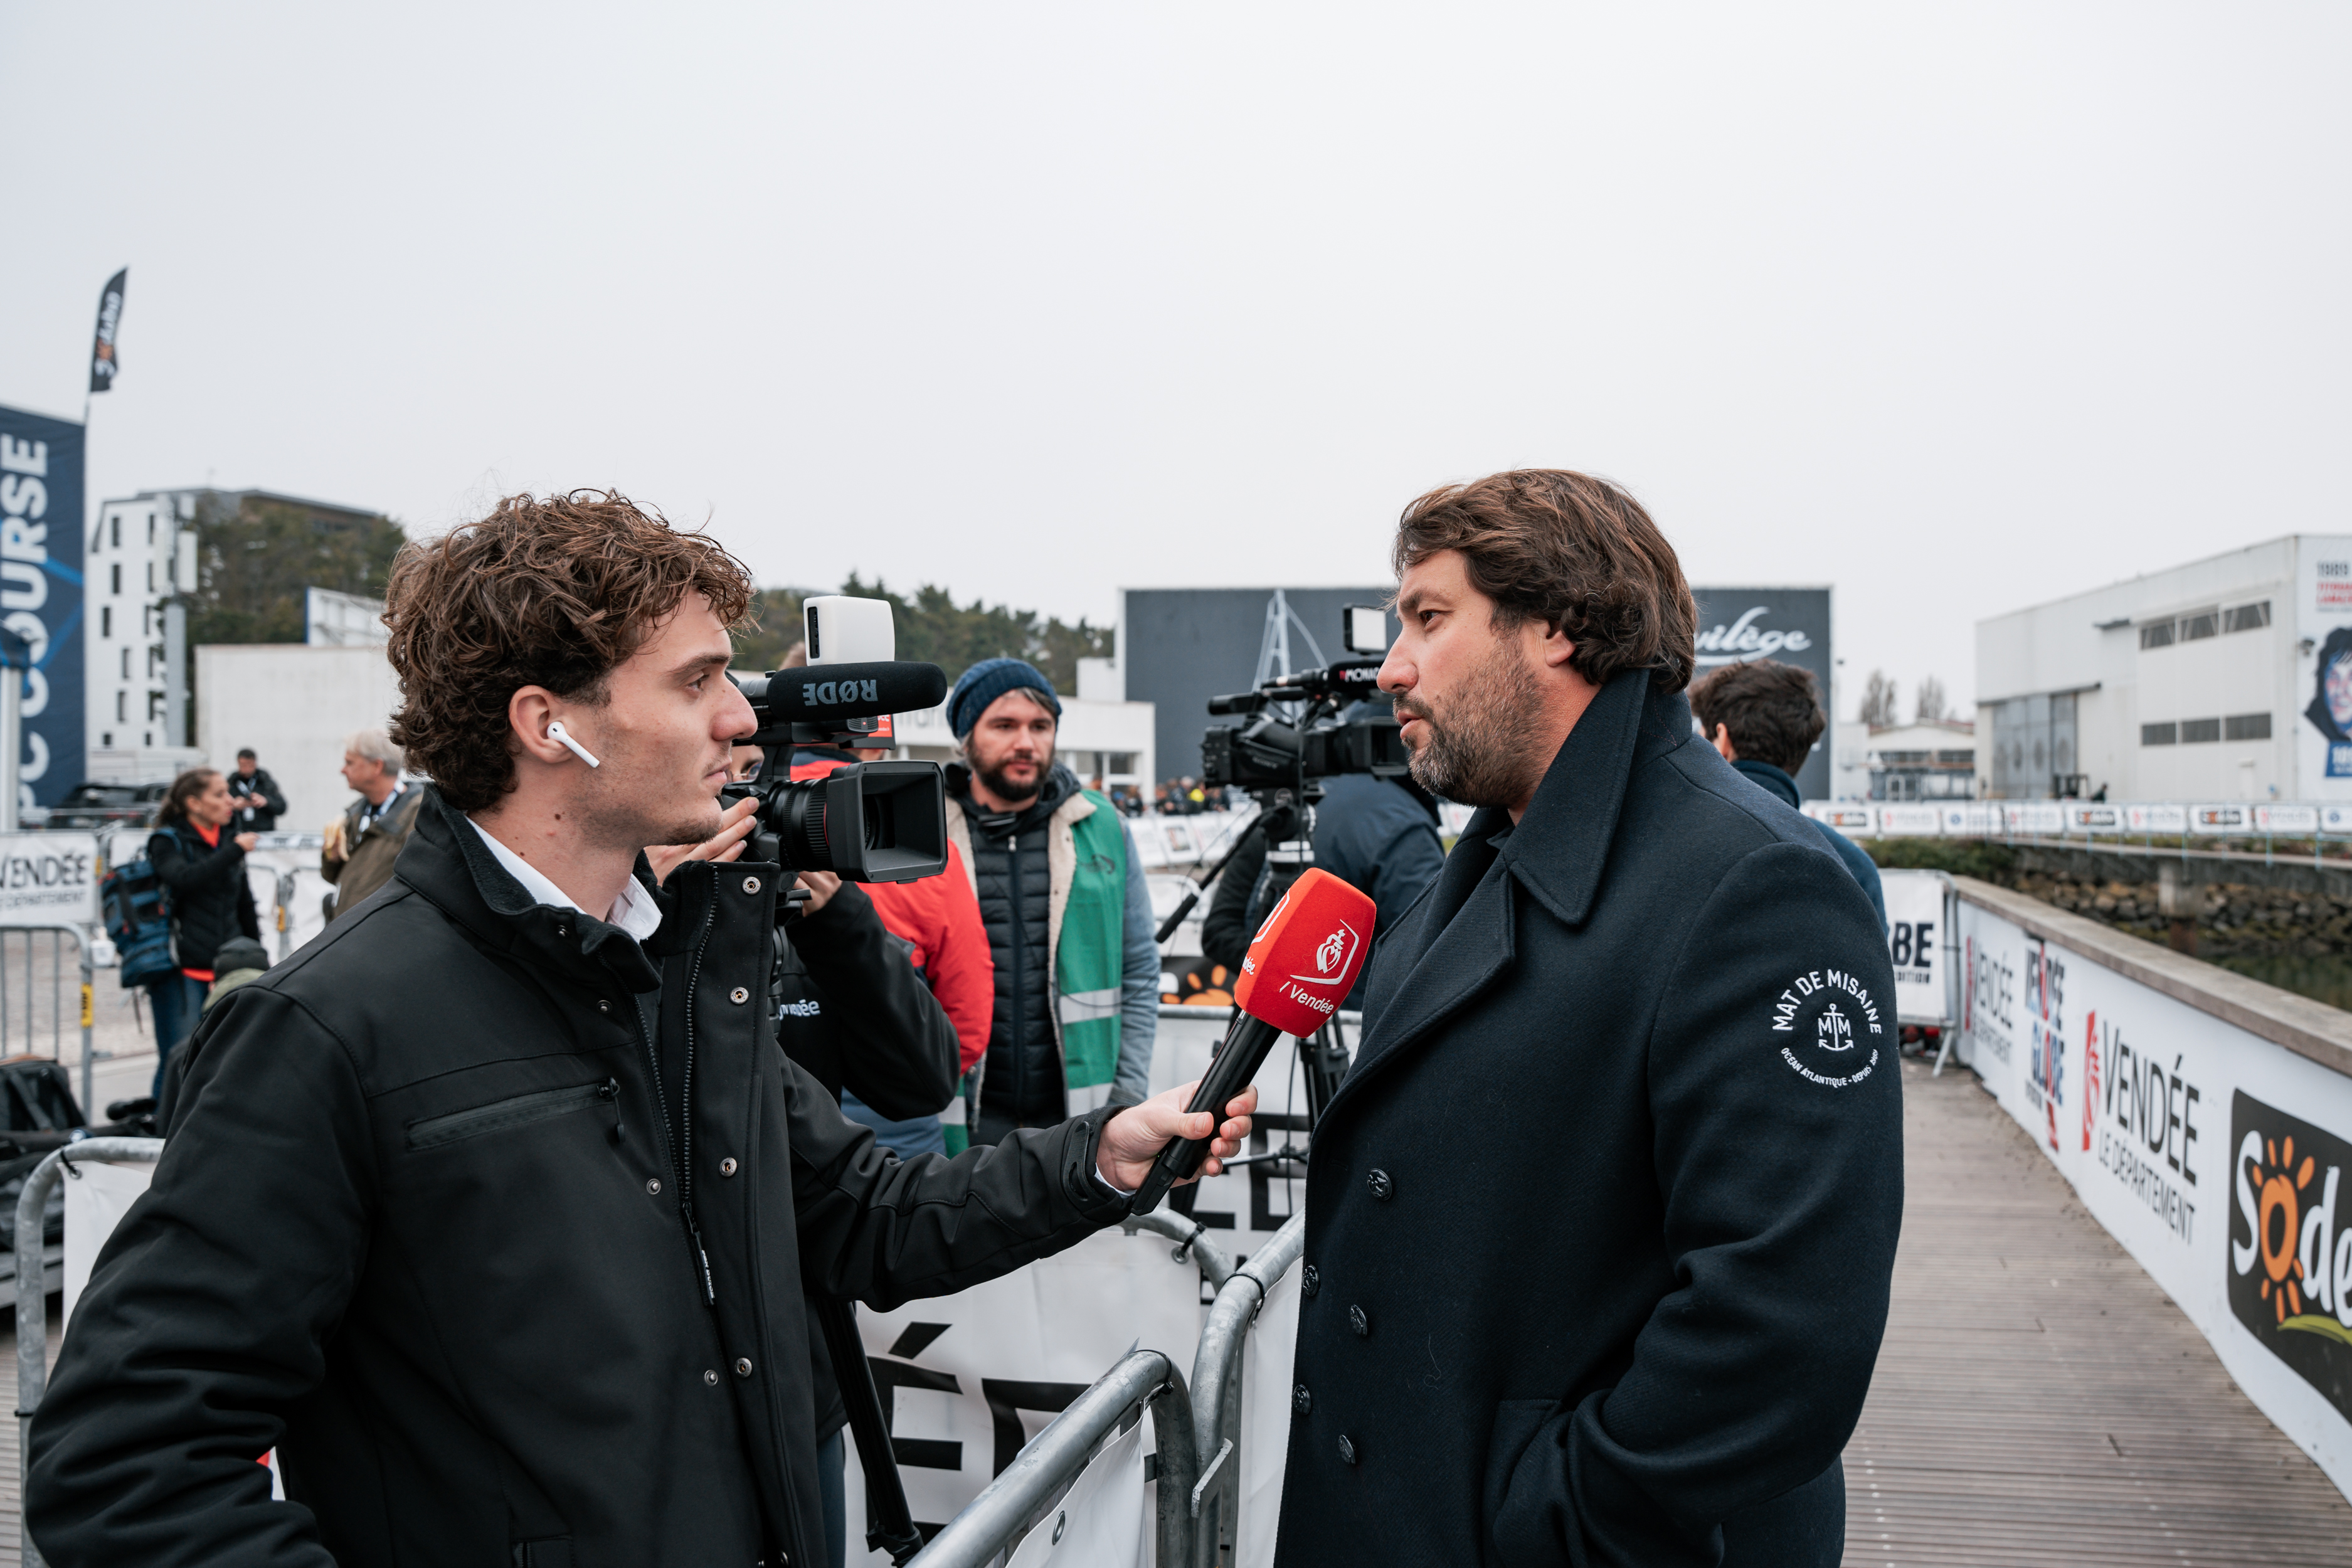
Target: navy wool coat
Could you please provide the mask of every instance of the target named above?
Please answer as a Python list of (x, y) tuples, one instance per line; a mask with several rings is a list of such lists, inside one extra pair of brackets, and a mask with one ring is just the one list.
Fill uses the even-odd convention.
[(1900, 1098), (1893, 970), (1872, 906), (1808, 820), (1740, 777), (1694, 733), (1687, 701), (1632, 671), (1604, 686), (1563, 743), (1521, 824), (1491, 808), (1473, 819), (1441, 875), (1374, 950), (1361, 1047), (1315, 1138), (1279, 1558), (1281, 1564), (1713, 1565), (1723, 1552), (1722, 1520), (1813, 1479), (1836, 1459), (1859, 1415), (1883, 1332), (1902, 1203)]

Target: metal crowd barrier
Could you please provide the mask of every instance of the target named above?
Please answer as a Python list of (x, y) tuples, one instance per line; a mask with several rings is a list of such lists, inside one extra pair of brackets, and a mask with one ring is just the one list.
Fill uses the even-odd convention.
[[(95, 1057), (92, 1047), (95, 999), (93, 942), (97, 929), (63, 923), (0, 927), (0, 1056), (38, 1053), (37, 957), (40, 956), (39, 936), (47, 935), (48, 1055), (52, 1060), (62, 1062), (62, 1042), (67, 1017), (73, 1016), (62, 984), (64, 944), (69, 940), (77, 950), (79, 967), (78, 1011), (80, 1037), (80, 1099), (84, 1114), (91, 1122), (100, 1120), (91, 1104)], [(16, 961), (12, 938), (23, 937), (21, 965)]]
[(77, 1161), (133, 1163), (156, 1161), (164, 1143), (161, 1139), (105, 1137), (82, 1140), (49, 1153), (27, 1176), (17, 1203), (15, 1234), (16, 1273), (16, 1321), (17, 1358), (21, 1563), (24, 1568), (38, 1568), (43, 1560), (33, 1540), (23, 1505), (29, 1466), (29, 1428), (47, 1385), (47, 1297), (44, 1250), (45, 1211), (48, 1196), (65, 1170)]
[(1178, 1241), (1180, 1261), (1187, 1250), (1218, 1289), (1202, 1332), (1190, 1386), (1162, 1352), (1131, 1351), (1051, 1422), (1010, 1466), (910, 1560), (910, 1568), (987, 1568), (1051, 1515), (1054, 1504), (1140, 1404), (1151, 1405), (1157, 1457), (1156, 1562), (1163, 1568), (1213, 1568), (1231, 1563), (1237, 1540), (1241, 1463), (1243, 1358), (1247, 1334), (1272, 1285), (1297, 1261), (1303, 1250), (1305, 1215), (1294, 1215), (1256, 1254), (1236, 1269), (1191, 1220), (1162, 1211), (1124, 1223), (1128, 1230), (1147, 1229)]

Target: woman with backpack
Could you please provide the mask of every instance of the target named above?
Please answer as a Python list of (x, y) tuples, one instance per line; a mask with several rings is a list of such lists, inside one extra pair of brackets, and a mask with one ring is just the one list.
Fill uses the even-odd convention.
[(206, 989), (215, 979), (214, 960), (223, 944), (240, 935), (259, 941), (258, 913), (245, 872), (245, 856), (257, 840), (256, 833), (225, 834), (236, 807), (223, 774), (208, 768), (183, 772), (173, 782), (157, 816), (157, 830), (148, 841), (147, 853), (158, 879), (169, 891), (175, 971), (148, 983), (159, 1050), (153, 1093), (161, 1097), (165, 1068), (173, 1049), (194, 1030)]

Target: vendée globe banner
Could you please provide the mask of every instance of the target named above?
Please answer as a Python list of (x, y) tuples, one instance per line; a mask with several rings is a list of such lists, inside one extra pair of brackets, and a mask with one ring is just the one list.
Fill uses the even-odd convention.
[(53, 805), (79, 780), (85, 763), (83, 613), (84, 430), (82, 425), (0, 406), (0, 631), (9, 634), (0, 644), (22, 649), (31, 665), (25, 678), (20, 805)]

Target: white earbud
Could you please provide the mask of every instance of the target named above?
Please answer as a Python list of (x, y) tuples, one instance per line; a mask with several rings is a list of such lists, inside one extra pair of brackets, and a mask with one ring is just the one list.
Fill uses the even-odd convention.
[(561, 720), (550, 722), (545, 732), (547, 738), (565, 747), (593, 769), (601, 766), (599, 760), (569, 734)]

